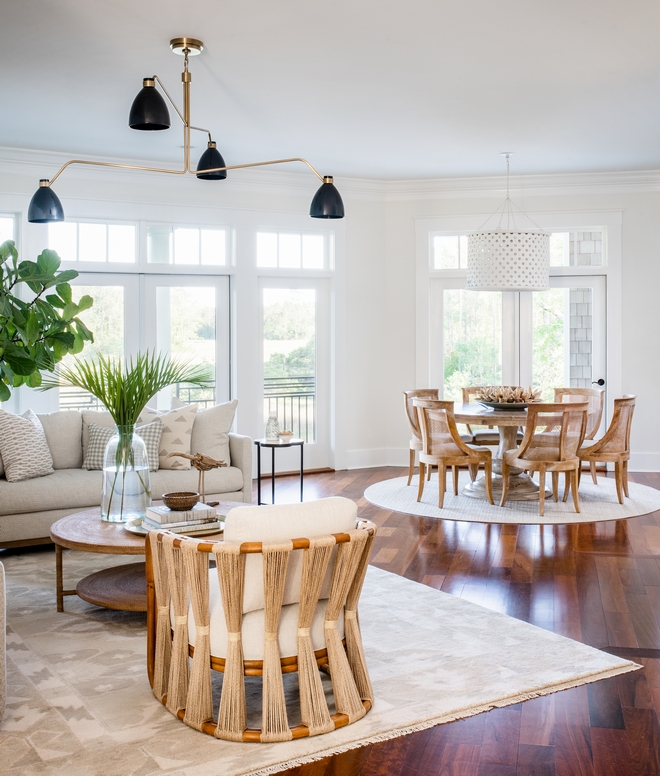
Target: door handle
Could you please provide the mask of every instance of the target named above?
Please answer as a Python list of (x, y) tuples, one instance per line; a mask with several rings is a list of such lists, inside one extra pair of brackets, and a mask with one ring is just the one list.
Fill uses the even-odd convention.
[(592, 385), (595, 384), (599, 385), (597, 386), (602, 386), (605, 384), (605, 380), (602, 378), (601, 378), (596, 381), (592, 381)]

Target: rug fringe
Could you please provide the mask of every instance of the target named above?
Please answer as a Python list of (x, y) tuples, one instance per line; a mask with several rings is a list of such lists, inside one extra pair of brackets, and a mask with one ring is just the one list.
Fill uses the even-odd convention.
[(243, 771), (235, 776), (270, 776), (288, 769), (300, 766), (354, 749), (422, 731), (438, 725), (464, 719), (488, 711), (551, 694), (622, 674), (642, 669), (642, 665), (629, 661), (617, 667), (606, 669), (559, 683), (549, 684), (535, 690), (506, 697), (494, 702), (468, 708), (415, 723), (402, 728), (398, 728), (316, 752), (256, 770)]

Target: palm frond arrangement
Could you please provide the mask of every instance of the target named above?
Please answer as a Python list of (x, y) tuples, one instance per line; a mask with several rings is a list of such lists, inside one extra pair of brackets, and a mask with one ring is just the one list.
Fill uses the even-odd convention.
[(117, 426), (123, 427), (135, 425), (140, 414), (150, 399), (161, 390), (176, 383), (186, 383), (201, 387), (206, 387), (213, 378), (212, 368), (205, 365), (195, 365), (188, 361), (173, 359), (166, 354), (146, 351), (125, 362), (119, 359), (101, 356), (93, 360), (75, 359), (73, 365), (60, 365), (56, 374), (43, 380), (41, 390), (57, 387), (78, 387), (94, 395), (108, 410)]

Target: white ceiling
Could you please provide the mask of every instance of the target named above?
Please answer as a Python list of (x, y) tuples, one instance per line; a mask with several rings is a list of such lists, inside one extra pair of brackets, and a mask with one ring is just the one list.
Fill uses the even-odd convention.
[[(182, 59), (169, 52), (169, 39), (184, 35), (203, 39), (204, 54), (191, 60), (193, 124), (210, 127), (228, 164), (304, 155), (324, 174), (389, 180), (499, 174), (505, 169), (499, 151), (513, 150), (512, 172), (523, 173), (660, 169), (660, 2), (651, 0), (357, 0), (17, 0), (0, 0), (2, 39), (0, 51), (1, 146), (175, 162), (181, 153), (182, 135), (175, 121), (169, 132), (139, 133), (127, 128), (128, 110), (144, 76), (158, 74), (179, 102)], [(194, 158), (205, 148), (204, 135), (196, 136)]]

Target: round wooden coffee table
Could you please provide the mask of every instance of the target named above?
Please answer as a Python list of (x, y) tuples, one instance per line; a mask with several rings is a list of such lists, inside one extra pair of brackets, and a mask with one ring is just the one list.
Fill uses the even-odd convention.
[[(147, 611), (147, 598), (145, 568), (145, 562), (119, 565), (89, 575), (78, 582), (75, 590), (65, 590), (63, 586), (62, 548), (87, 552), (123, 555), (145, 555), (145, 537), (125, 531), (122, 523), (112, 523), (101, 520), (99, 507), (72, 514), (59, 520), (52, 525), (50, 535), (56, 546), (57, 612), (64, 612), (63, 601), (64, 596), (75, 595), (93, 604), (119, 610), (138, 611)], [(236, 506), (249, 506), (240, 502), (220, 502), (218, 509), (222, 513)], [(208, 537), (210, 541), (217, 541), (222, 533)]]

